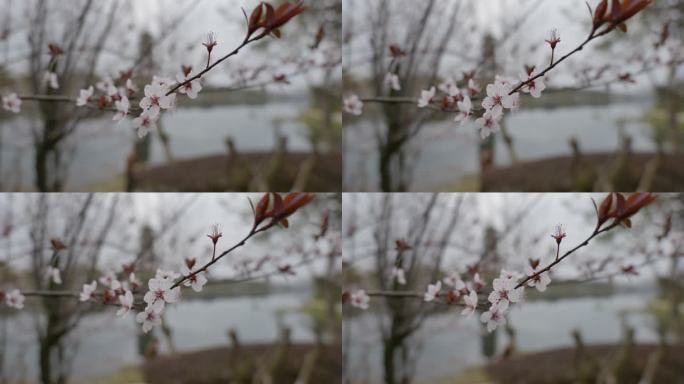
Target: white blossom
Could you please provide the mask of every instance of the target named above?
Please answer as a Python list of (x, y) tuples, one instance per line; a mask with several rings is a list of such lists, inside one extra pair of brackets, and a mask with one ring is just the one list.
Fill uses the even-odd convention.
[(476, 120), (476, 124), (479, 128), (481, 137), (483, 140), (490, 136), (491, 134), (499, 132), (500, 128), (500, 123), (502, 116), (502, 109), (493, 108), (493, 109), (486, 111), (482, 117)]
[[(185, 286), (190, 287), (196, 292), (202, 292), (203, 286), (207, 283), (207, 279), (205, 276), (204, 272), (199, 272), (201, 273), (194, 274), (183, 283)], [(195, 272), (184, 265), (181, 270), (183, 276), (189, 276)]]
[(129, 114), (130, 104), (129, 100), (127, 96), (122, 96), (121, 99), (115, 102), (115, 107), (117, 111), (113, 118), (113, 121), (120, 121), (122, 120)]
[(514, 280), (517, 282), (522, 276), (522, 274), (516, 271), (510, 271), (505, 269), (501, 269), (499, 277), (501, 278), (510, 280)]
[(442, 283), (443, 282), (439, 281), (435, 284), (430, 284), (428, 285), (426, 293), (424, 295), (424, 299), (427, 303), (428, 302), (435, 300), (435, 299), (439, 293), (442, 287)]
[(99, 279), (100, 283), (107, 287), (111, 288), (112, 290), (116, 290), (120, 288), (121, 288), (121, 283), (117, 280), (116, 275), (114, 271), (109, 270)]
[(461, 124), (465, 123), (472, 114), (472, 104), (471, 100), (469, 96), (463, 96), (463, 100), (457, 102), (457, 106), (459, 110), (459, 112), (456, 116), (454, 120), (456, 122), (461, 122)]
[(488, 324), (487, 325), (487, 330), (490, 332), (494, 331), (497, 327), (506, 324), (505, 312), (506, 308), (501, 308), (501, 306), (496, 304), (492, 304), (488, 311), (482, 314), (480, 318), (481, 322)]
[(165, 86), (160, 84), (152, 84), (145, 86), (144, 91), (145, 97), (140, 102), (140, 106), (147, 114), (152, 119), (158, 119), (161, 109), (173, 109), (175, 102), (175, 97), (166, 96), (167, 91)]
[(369, 306), (370, 297), (366, 294), (365, 290), (359, 290), (356, 292), (351, 294), (350, 298), (350, 302), (352, 306), (363, 310), (368, 310)]
[(454, 79), (447, 79), (445, 82), (441, 83), (438, 87), (439, 90), (444, 93), (451, 97), (454, 97), (460, 94), (460, 91), (453, 80)]
[(179, 84), (185, 84), (181, 86), (178, 91), (182, 94), (186, 94), (190, 99), (196, 99), (199, 93), (202, 89), (202, 87), (200, 79), (196, 79), (192, 81), (187, 81), (193, 76), (184, 76), (180, 75), (177, 77)]
[(420, 108), (424, 108), (430, 105), (430, 104), (432, 100), (435, 96), (436, 94), (436, 90), (434, 86), (429, 89), (430, 90), (425, 90), (421, 91), (421, 95), (418, 101), (418, 107)]
[(452, 271), (442, 280), (445, 284), (451, 287), (455, 287), (457, 283), (457, 282), (461, 280), (460, 274), (456, 271)]
[(504, 83), (498, 82), (486, 86), (487, 96), (483, 101), (481, 106), (486, 109), (484, 110), (491, 111), (496, 114), (502, 114), (504, 108), (512, 108), (514, 105), (514, 100), (513, 96), (509, 95), (510, 87)]
[(94, 94), (94, 90), (93, 86), (88, 87), (90, 88), (80, 90), (79, 95), (77, 99), (76, 104), (78, 107), (82, 107), (88, 104), (90, 100)]
[(526, 272), (527, 276), (535, 276), (527, 282), (528, 286), (536, 288), (540, 292), (544, 292), (551, 281), (548, 271), (543, 272), (537, 275), (539, 267), (534, 269), (529, 265), (526, 268)]
[(534, 76), (533, 74), (529, 75), (525, 72), (520, 76), (521, 81), (525, 82), (525, 85), (520, 89), (524, 92), (529, 93), (535, 98), (540, 98), (542, 93), (546, 88), (543, 77), (538, 78), (533, 80), (529, 80)]
[(343, 99), (343, 110), (348, 113), (356, 116), (360, 116), (363, 112), (364, 103), (361, 100), (358, 95), (351, 95)]
[(399, 91), (401, 90), (401, 86), (399, 78), (396, 74), (392, 73), (387, 73), (385, 77), (383, 82), (385, 87), (395, 91)]
[(462, 310), (461, 315), (468, 316), (472, 315), (476, 309), (478, 304), (478, 297), (476, 292), (475, 291), (471, 291), (469, 295), (465, 296), (464, 297), (465, 308)]
[(80, 294), (80, 301), (83, 302), (88, 301), (93, 298), (93, 294), (95, 291), (97, 287), (97, 281), (92, 281), (92, 283), (90, 284), (84, 284), (82, 290)]
[(463, 96), (473, 96), (480, 92), (482, 90), (479, 86), (473, 79), (469, 79), (467, 93)]
[(148, 333), (153, 327), (162, 325), (161, 313), (162, 309), (148, 306), (144, 311), (137, 314), (136, 319), (137, 322), (142, 324), (142, 329), (144, 333)]
[(96, 84), (96, 88), (108, 96), (113, 96), (117, 94), (118, 90), (114, 84), (114, 81), (110, 78), (105, 78), (105, 79), (101, 81)]
[(160, 279), (170, 279), (174, 280), (180, 277), (182, 275), (181, 274), (172, 270), (169, 270), (157, 269), (155, 274), (155, 278)]
[(480, 273), (476, 273), (473, 278), (472, 285), (474, 291), (479, 292), (486, 286), (486, 284), (481, 278), (479, 274)]
[(131, 286), (134, 290), (141, 286), (142, 284), (140, 280), (136, 277), (135, 273), (130, 273), (129, 278), (129, 282)]
[(133, 83), (131, 79), (129, 77), (126, 82), (126, 90), (128, 95), (132, 95), (136, 93), (137, 93), (138, 89), (137, 88)]
[(132, 292), (127, 290), (124, 295), (119, 296), (119, 299), (121, 307), (117, 312), (115, 315), (119, 317), (124, 316), (129, 313), (133, 306), (134, 298)]
[(25, 297), (17, 288), (13, 290), (5, 293), (4, 298), (6, 305), (12, 308), (19, 309), (23, 309), (24, 305)]
[(391, 273), (391, 279), (401, 285), (406, 285), (405, 271), (401, 268), (395, 267), (393, 267)]
[(143, 138), (149, 134), (152, 131), (157, 129), (157, 118), (152, 117), (145, 111), (138, 117), (133, 120), (133, 123), (139, 138)]
[(43, 83), (48, 85), (51, 88), (56, 90), (59, 89), (59, 84), (58, 77), (56, 73), (50, 71), (46, 71), (43, 76)]
[(173, 280), (164, 278), (151, 278), (148, 282), (149, 291), (145, 294), (143, 299), (147, 304), (148, 307), (155, 307), (160, 309), (164, 308), (165, 303), (173, 303), (177, 302), (180, 296), (180, 287), (171, 288), (173, 284)]
[(12, 93), (2, 97), (2, 103), (4, 109), (13, 113), (17, 114), (21, 112), (22, 101), (16, 93)]
[(45, 275), (45, 279), (46, 281), (54, 283), (56, 285), (61, 285), (62, 283), (61, 274), (59, 269), (51, 266), (46, 267)]
[(493, 289), (488, 298), (489, 301), (494, 304), (498, 304), (500, 309), (504, 310), (508, 307), (509, 303), (515, 303), (521, 301), (523, 296), (523, 288), (515, 289), (516, 281), (512, 279), (500, 278), (493, 279)]

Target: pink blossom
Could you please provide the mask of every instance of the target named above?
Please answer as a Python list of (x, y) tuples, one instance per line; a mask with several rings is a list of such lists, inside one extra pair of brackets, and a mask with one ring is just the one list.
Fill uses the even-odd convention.
[(559, 245), (566, 236), (566, 233), (562, 224), (558, 224), (554, 229), (554, 231), (551, 236), (552, 237), (554, 238)]

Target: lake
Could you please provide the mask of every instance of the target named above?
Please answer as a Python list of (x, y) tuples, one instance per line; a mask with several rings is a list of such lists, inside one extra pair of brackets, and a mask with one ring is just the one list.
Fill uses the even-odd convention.
[[(553, 301), (536, 301), (514, 306), (509, 317), (517, 332), (518, 350), (526, 352), (542, 351), (553, 348), (574, 346), (571, 335), (572, 329), (579, 329), (586, 344), (619, 342), (622, 334), (621, 318), (623, 313), (631, 312), (624, 320), (636, 330), (636, 341), (641, 342), (657, 342), (657, 335), (650, 316), (635, 312), (641, 310), (652, 296), (648, 294), (622, 294), (604, 298), (576, 298)], [(417, 382), (421, 382), (457, 375), (467, 367), (484, 363), (486, 359), (481, 355), (480, 324), (476, 315), (466, 319), (459, 315), (460, 310), (454, 310), (448, 313), (432, 316), (425, 323), (418, 336), (419, 351), (415, 369)], [(350, 367), (346, 372), (354, 379), (361, 380), (368, 378), (374, 383), (381, 383), (382, 356), (381, 341), (378, 331), (376, 315), (368, 313), (349, 321), (345, 318), (345, 325), (351, 334)], [(501, 352), (506, 345), (505, 333), (499, 332), (497, 353)]]
[[(167, 309), (167, 322), (172, 327), (174, 341), (179, 352), (188, 351), (228, 345), (228, 331), (231, 327), (236, 329), (242, 342), (251, 343), (272, 342), (278, 338), (279, 320), (292, 329), (292, 340), (296, 342), (311, 342), (314, 338), (308, 327), (309, 317), (296, 312), (309, 298), (299, 292), (258, 297), (229, 298), (209, 301), (184, 301)], [(137, 333), (139, 328), (132, 313), (126, 318), (117, 318), (114, 310), (104, 313), (95, 314), (85, 317), (71, 338), (78, 343), (73, 365), (73, 376), (79, 378), (109, 374), (129, 365), (138, 364), (141, 360), (137, 353)], [(12, 367), (16, 375), (35, 377), (37, 372), (37, 353), (34, 320), (30, 313), (23, 312), (8, 321), (7, 328), (9, 354), (6, 366)], [(282, 316), (275, 315), (282, 312)]]
[[(179, 108), (176, 112), (164, 113), (162, 119), (163, 127), (170, 137), (173, 155), (179, 159), (226, 153), (225, 139), (230, 136), (235, 141), (238, 151), (268, 151), (276, 147), (276, 132), (288, 138), (288, 147), (295, 151), (308, 151), (311, 147), (306, 137), (306, 127), (293, 120), (302, 112), (308, 108), (308, 101), (295, 98), (291, 101), (275, 101), (260, 105), (236, 105), (206, 108)], [(73, 151), (67, 189), (77, 190), (110, 180), (124, 172), (125, 163), (135, 137), (130, 119), (118, 125), (109, 118), (85, 120), (74, 137), (69, 140), (69, 146)], [(34, 166), (31, 130), (31, 120), (24, 114), (15, 119), (0, 123), (2, 138), (0, 157), (6, 185), (19, 179), (22, 185), (31, 186), (34, 178)], [(166, 158), (158, 136), (154, 136), (151, 157), (151, 164), (164, 164)]]
[[(653, 151), (655, 147), (650, 126), (639, 120), (652, 104), (646, 102), (632, 102), (597, 106), (563, 107), (552, 109), (529, 109), (507, 114), (506, 122), (520, 160), (531, 160), (570, 154), (569, 138), (576, 138), (583, 152), (616, 151), (620, 142), (620, 120), (627, 120), (623, 131), (633, 137), (633, 150), (638, 151)], [(478, 144), (479, 136), (473, 124), (460, 125), (449, 120), (435, 121), (425, 124), (413, 143), (418, 152), (416, 160), (411, 160), (414, 167), (412, 189), (418, 191), (433, 190), (438, 187), (452, 184), (467, 175), (477, 173), (479, 166)], [(378, 160), (373, 133), (373, 122), (363, 119), (345, 126), (344, 146), (345, 176), (345, 190), (375, 190), (379, 189)], [(510, 165), (508, 152), (499, 134), (496, 141), (495, 160), (498, 165)]]

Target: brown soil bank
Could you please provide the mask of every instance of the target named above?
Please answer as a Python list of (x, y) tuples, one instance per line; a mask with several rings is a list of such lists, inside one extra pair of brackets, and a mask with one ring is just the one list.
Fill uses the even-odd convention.
[[(630, 353), (625, 353), (624, 346), (606, 345), (586, 346), (584, 352), (579, 359), (575, 348), (567, 348), (517, 356), (487, 366), (486, 371), (494, 383), (507, 384), (592, 384), (597, 382), (596, 378), (600, 370), (610, 366), (611, 372), (616, 372), (616, 383), (623, 384), (638, 384), (649, 359), (653, 357), (658, 346), (652, 345), (640, 345), (634, 346)], [(684, 346), (666, 348), (655, 368), (655, 373), (651, 383), (684, 384)]]
[(313, 157), (311, 153), (287, 153), (279, 155), (271, 153), (242, 153), (238, 156), (220, 155), (184, 160), (178, 160), (170, 164), (142, 169), (135, 172), (133, 190), (140, 191), (222, 192), (227, 191), (235, 192), (258, 191), (289, 191), (297, 184), (304, 191), (327, 192), (341, 192), (342, 165), (341, 154), (321, 154)]
[(606, 190), (605, 182), (612, 186), (613, 190), (626, 192), (636, 190), (644, 180), (650, 178), (650, 182), (646, 183), (651, 191), (666, 192), (680, 192), (684, 190), (684, 155), (665, 155), (655, 162), (656, 154), (630, 154), (626, 159), (617, 154), (598, 153), (596, 154), (584, 154), (579, 159), (568, 156), (551, 158), (520, 163), (509, 167), (494, 168), (482, 175), (482, 192), (565, 192), (569, 191), (586, 192), (597, 190)]
[[(156, 358), (145, 363), (143, 367), (144, 376), (147, 384), (252, 384), (251, 372), (254, 368), (254, 362), (262, 363), (261, 369), (267, 369), (272, 372), (273, 384), (294, 384), (307, 357), (314, 349), (313, 345), (295, 344), (288, 346), (285, 353), (272, 343), (267, 345), (245, 345), (240, 347), (239, 351), (235, 351), (228, 348), (217, 348)], [(323, 346), (318, 353), (308, 383), (315, 384), (332, 384), (341, 383), (342, 365), (341, 346)]]

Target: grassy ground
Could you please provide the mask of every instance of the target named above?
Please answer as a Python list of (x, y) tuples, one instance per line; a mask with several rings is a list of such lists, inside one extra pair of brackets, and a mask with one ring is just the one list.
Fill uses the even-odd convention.
[(71, 384), (141, 384), (145, 383), (141, 369), (138, 367), (129, 367), (110, 375), (74, 381)]

